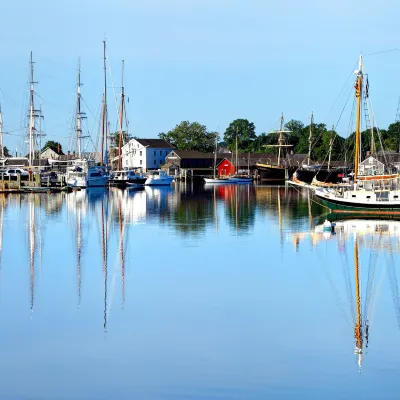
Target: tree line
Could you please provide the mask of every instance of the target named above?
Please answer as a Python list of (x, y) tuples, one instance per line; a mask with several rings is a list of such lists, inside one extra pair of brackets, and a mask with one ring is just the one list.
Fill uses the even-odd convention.
[[(255, 124), (245, 119), (236, 119), (229, 124), (222, 136), (215, 131), (208, 131), (206, 126), (196, 122), (183, 121), (166, 133), (162, 132), (158, 136), (172, 144), (179, 150), (197, 150), (203, 152), (213, 152), (215, 148), (215, 139), (218, 134), (218, 145), (220, 149), (226, 149), (230, 151), (235, 151), (237, 134), (237, 146), (239, 152), (276, 153), (278, 148), (268, 146), (278, 144), (278, 132), (256, 134)], [(332, 160), (343, 159), (346, 152), (351, 158), (354, 151), (354, 132), (347, 138), (343, 138), (334, 130), (328, 128), (324, 123), (312, 123), (312, 146), (311, 158), (315, 160), (322, 160), (326, 158), (332, 140)], [(297, 120), (291, 120), (285, 124), (285, 130), (291, 132), (284, 134), (285, 144), (291, 145), (290, 150), (297, 154), (308, 154), (309, 145), (310, 125), (306, 125)], [(400, 122), (394, 122), (385, 130), (374, 129), (374, 138), (375, 148), (378, 152), (382, 147), (386, 151), (399, 151), (400, 139)], [(364, 130), (362, 134), (362, 141), (361, 146), (364, 156), (371, 148), (371, 130)]]

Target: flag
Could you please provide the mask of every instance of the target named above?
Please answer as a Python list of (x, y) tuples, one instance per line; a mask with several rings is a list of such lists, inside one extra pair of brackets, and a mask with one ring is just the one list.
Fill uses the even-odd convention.
[(360, 93), (360, 89), (358, 83), (358, 78), (357, 81), (354, 87), (355, 89), (355, 93), (356, 97), (359, 97)]

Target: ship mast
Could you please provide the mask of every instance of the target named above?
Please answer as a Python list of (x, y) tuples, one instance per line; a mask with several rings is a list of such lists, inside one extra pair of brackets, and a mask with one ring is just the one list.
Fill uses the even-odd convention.
[(360, 148), (361, 132), (361, 109), (362, 95), (363, 73), (363, 67), (362, 54), (359, 58), (359, 63), (358, 70), (355, 71), (357, 78), (355, 88), (355, 93), (357, 101), (356, 122), (355, 142), (354, 163), (354, 181), (356, 181), (358, 175), (358, 171), (361, 154)]
[(216, 132), (215, 143), (214, 161), (213, 178), (216, 179), (216, 170), (217, 156), (218, 140), (218, 132)]
[(103, 166), (104, 164), (103, 157), (104, 159), (104, 155), (105, 145), (104, 147), (106, 137), (107, 123), (107, 91), (106, 68), (106, 42), (104, 39), (103, 44), (103, 58), (104, 80), (104, 88), (102, 106), (102, 112), (101, 135), (101, 154), (100, 165)]
[(281, 147), (283, 147), (284, 138), (283, 137), (283, 127), (284, 121), (283, 112), (280, 119), (280, 127), (278, 143), (278, 158), (277, 163), (278, 167), (280, 165), (281, 151)]
[(236, 167), (235, 172), (237, 175), (238, 171), (238, 125), (236, 128), (236, 140), (235, 153), (236, 151), (235, 163)]
[(334, 125), (332, 125), (331, 138), (330, 136), (329, 147), (328, 159), (328, 163), (327, 168), (329, 172), (330, 170), (331, 156), (332, 150), (334, 139)]
[(0, 147), (1, 155), (0, 153), (1, 159), (4, 159), (4, 152), (3, 135), (3, 126), (2, 117), (1, 104), (0, 107)]
[(122, 156), (121, 152), (123, 137), (123, 125), (124, 105), (124, 96), (125, 98), (124, 89), (124, 60), (122, 60), (122, 85), (121, 94), (120, 115), (120, 131), (118, 147), (118, 168), (119, 172), (122, 168), (121, 163), (121, 156)]
[(308, 165), (310, 165), (311, 153), (312, 141), (312, 137), (313, 119), (313, 111), (311, 114), (310, 126), (308, 142), (309, 143), (308, 156)]
[(34, 97), (34, 86), (37, 82), (34, 81), (34, 72), (33, 67), (34, 63), (33, 61), (32, 50), (30, 53), (30, 84), (29, 107), (29, 111), (28, 136), (29, 150), (28, 152), (29, 166), (32, 166), (32, 162), (34, 158), (35, 144), (35, 131), (36, 133), (35, 124), (35, 120)]
[(75, 128), (76, 136), (76, 147), (78, 155), (78, 158), (81, 158), (82, 147), (82, 143), (81, 140), (82, 140), (84, 136), (82, 134), (82, 120), (86, 118), (86, 114), (81, 111), (81, 85), (82, 87), (81, 81), (81, 77), (80, 58), (78, 58), (77, 84), (77, 95), (76, 118), (76, 130)]

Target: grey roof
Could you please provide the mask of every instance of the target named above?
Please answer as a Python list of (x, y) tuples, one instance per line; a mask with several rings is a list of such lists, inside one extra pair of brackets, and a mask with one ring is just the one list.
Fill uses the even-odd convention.
[(29, 161), (28, 158), (22, 157), (17, 157), (13, 158), (7, 158), (5, 161), (5, 165), (8, 166), (27, 166), (29, 165)]
[[(214, 159), (214, 153), (204, 153), (199, 151), (191, 150), (173, 150), (173, 151), (169, 153), (166, 157), (167, 159), (173, 153), (182, 159), (201, 159), (199, 158), (205, 159), (210, 158)], [(222, 158), (220, 154), (218, 154), (218, 158)]]
[(176, 147), (163, 139), (148, 139), (144, 138), (146, 139), (134, 139), (142, 145), (145, 146), (152, 148), (170, 148), (172, 149)]

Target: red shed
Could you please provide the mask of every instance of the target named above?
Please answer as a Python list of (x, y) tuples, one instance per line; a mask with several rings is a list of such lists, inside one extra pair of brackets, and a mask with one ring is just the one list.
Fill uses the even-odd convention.
[(217, 172), (219, 176), (226, 176), (235, 174), (235, 167), (228, 159), (224, 158), (218, 165), (217, 168)]

